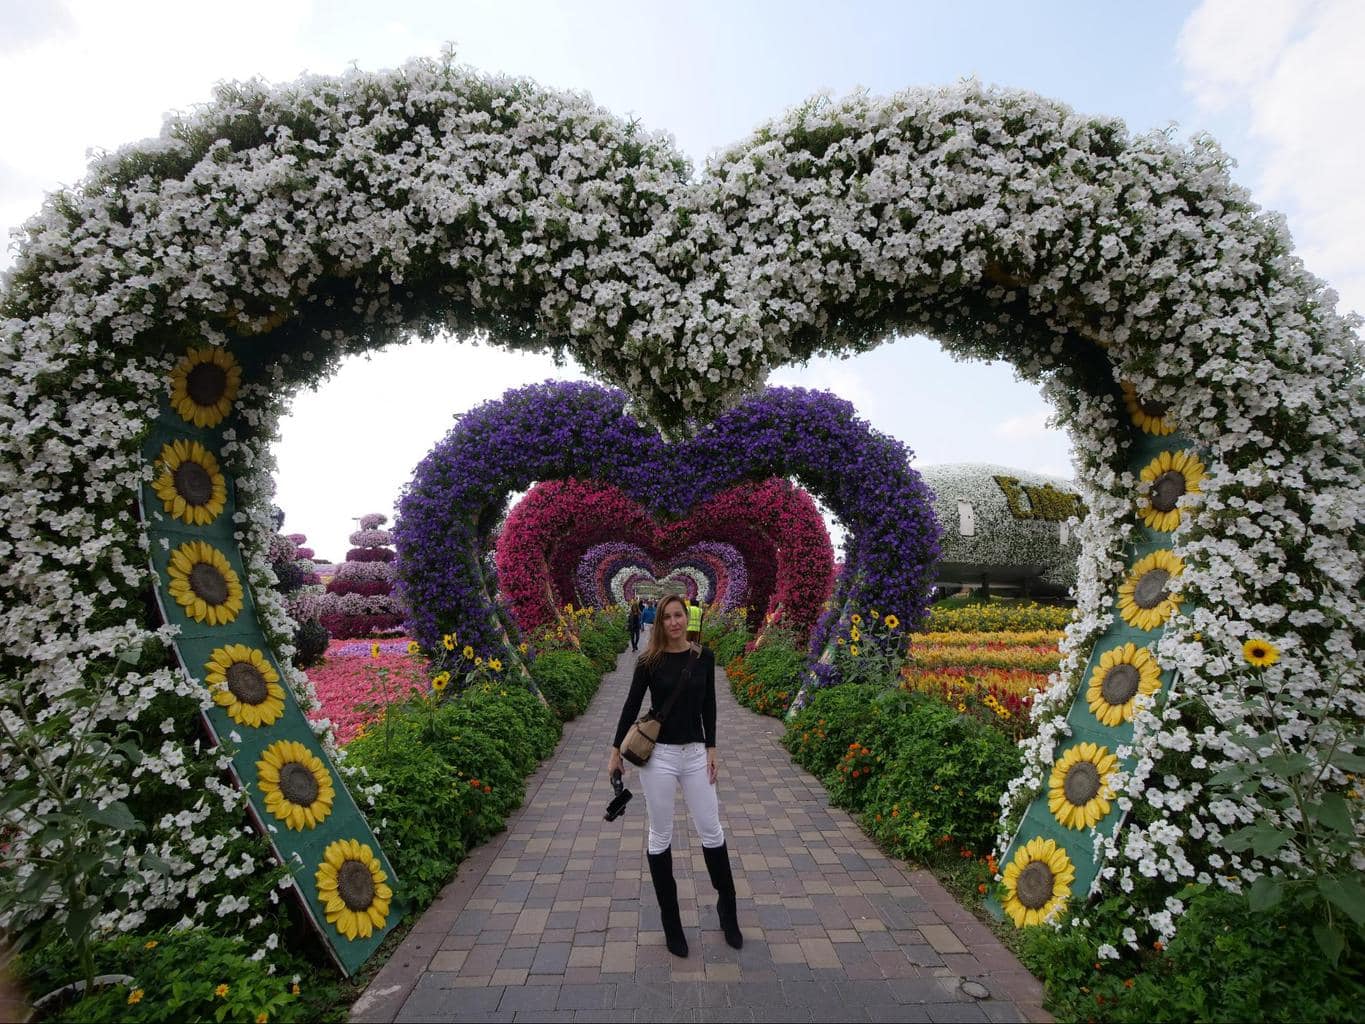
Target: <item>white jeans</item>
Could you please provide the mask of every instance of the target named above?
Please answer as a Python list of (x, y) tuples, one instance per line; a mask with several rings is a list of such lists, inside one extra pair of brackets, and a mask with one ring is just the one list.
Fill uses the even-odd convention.
[(706, 746), (702, 742), (684, 744), (656, 744), (652, 756), (639, 773), (645, 797), (649, 828), (648, 837), (648, 852), (652, 854), (662, 853), (671, 846), (677, 785), (681, 783), (685, 800), (695, 828), (704, 846), (714, 848), (726, 842), (720, 822), (716, 787), (708, 781)]

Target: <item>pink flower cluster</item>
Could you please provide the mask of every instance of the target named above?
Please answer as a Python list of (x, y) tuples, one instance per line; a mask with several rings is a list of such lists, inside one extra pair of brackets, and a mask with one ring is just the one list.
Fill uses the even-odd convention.
[[(320, 707), (309, 714), (312, 719), (331, 719), (339, 743), (344, 744), (354, 738), (357, 731), (377, 718), (379, 708), (386, 703), (400, 700), (429, 686), (420, 657), (407, 654), (407, 638), (381, 643), (379, 658), (371, 657), (371, 644), (335, 640), (330, 644), (324, 662), (306, 671), (320, 702)], [(387, 698), (380, 683), (381, 669), (387, 669)]]
[(390, 634), (402, 630), (404, 611), (393, 595), (394, 576), (392, 540), (389, 532), (379, 528), (388, 518), (380, 514), (369, 514), (361, 518), (361, 529), (350, 535), (350, 542), (356, 546), (328, 580), (320, 616), (322, 624), (334, 638), (351, 638)]

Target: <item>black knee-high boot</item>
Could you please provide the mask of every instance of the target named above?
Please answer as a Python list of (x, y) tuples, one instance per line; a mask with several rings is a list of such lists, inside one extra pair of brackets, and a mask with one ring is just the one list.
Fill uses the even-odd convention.
[(650, 872), (661, 913), (661, 919), (667, 948), (673, 955), (684, 958), (688, 956), (688, 946), (681, 923), (676, 884), (673, 873), (671, 847), (658, 854), (647, 854)]
[(718, 894), (717, 910), (726, 943), (737, 950), (743, 946), (743, 937), (738, 925), (736, 892), (726, 843), (712, 849), (703, 845), (703, 853), (711, 881)]

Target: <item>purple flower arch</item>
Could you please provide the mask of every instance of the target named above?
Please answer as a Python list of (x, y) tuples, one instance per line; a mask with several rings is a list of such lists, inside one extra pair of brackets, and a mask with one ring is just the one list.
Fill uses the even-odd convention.
[(399, 586), (411, 612), (409, 631), (425, 647), (434, 648), (444, 633), (455, 631), (478, 651), (496, 655), (506, 649), (506, 638), (482, 564), (490, 548), (492, 530), (512, 493), (544, 480), (581, 479), (609, 480), (655, 515), (675, 518), (734, 484), (775, 476), (793, 478), (830, 508), (846, 527), (845, 577), (833, 600), (895, 610), (907, 625), (917, 624), (927, 609), (940, 534), (928, 488), (908, 463), (910, 452), (902, 443), (871, 428), (850, 403), (826, 392), (773, 387), (746, 399), (685, 440), (668, 444), (626, 412), (623, 392), (583, 382), (548, 382), (511, 391), (467, 413), (420, 463), (401, 497), (394, 537), (398, 552)]

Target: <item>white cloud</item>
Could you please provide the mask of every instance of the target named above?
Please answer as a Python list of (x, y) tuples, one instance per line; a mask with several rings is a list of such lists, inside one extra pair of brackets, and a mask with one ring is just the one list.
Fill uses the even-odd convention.
[(1360, 128), (1365, 100), (1360, 44), (1365, 37), (1365, 4), (1351, 0), (1207, 0), (1186, 21), (1176, 47), (1189, 91), (1205, 113), (1225, 113), (1243, 119), (1254, 148), (1252, 191), (1259, 203), (1285, 212), (1306, 265), (1338, 291), (1343, 311), (1365, 311), (1365, 264), (1359, 258), (1359, 239), (1365, 232), (1365, 191), (1359, 187), (1360, 166), (1365, 165), (1365, 135)]

